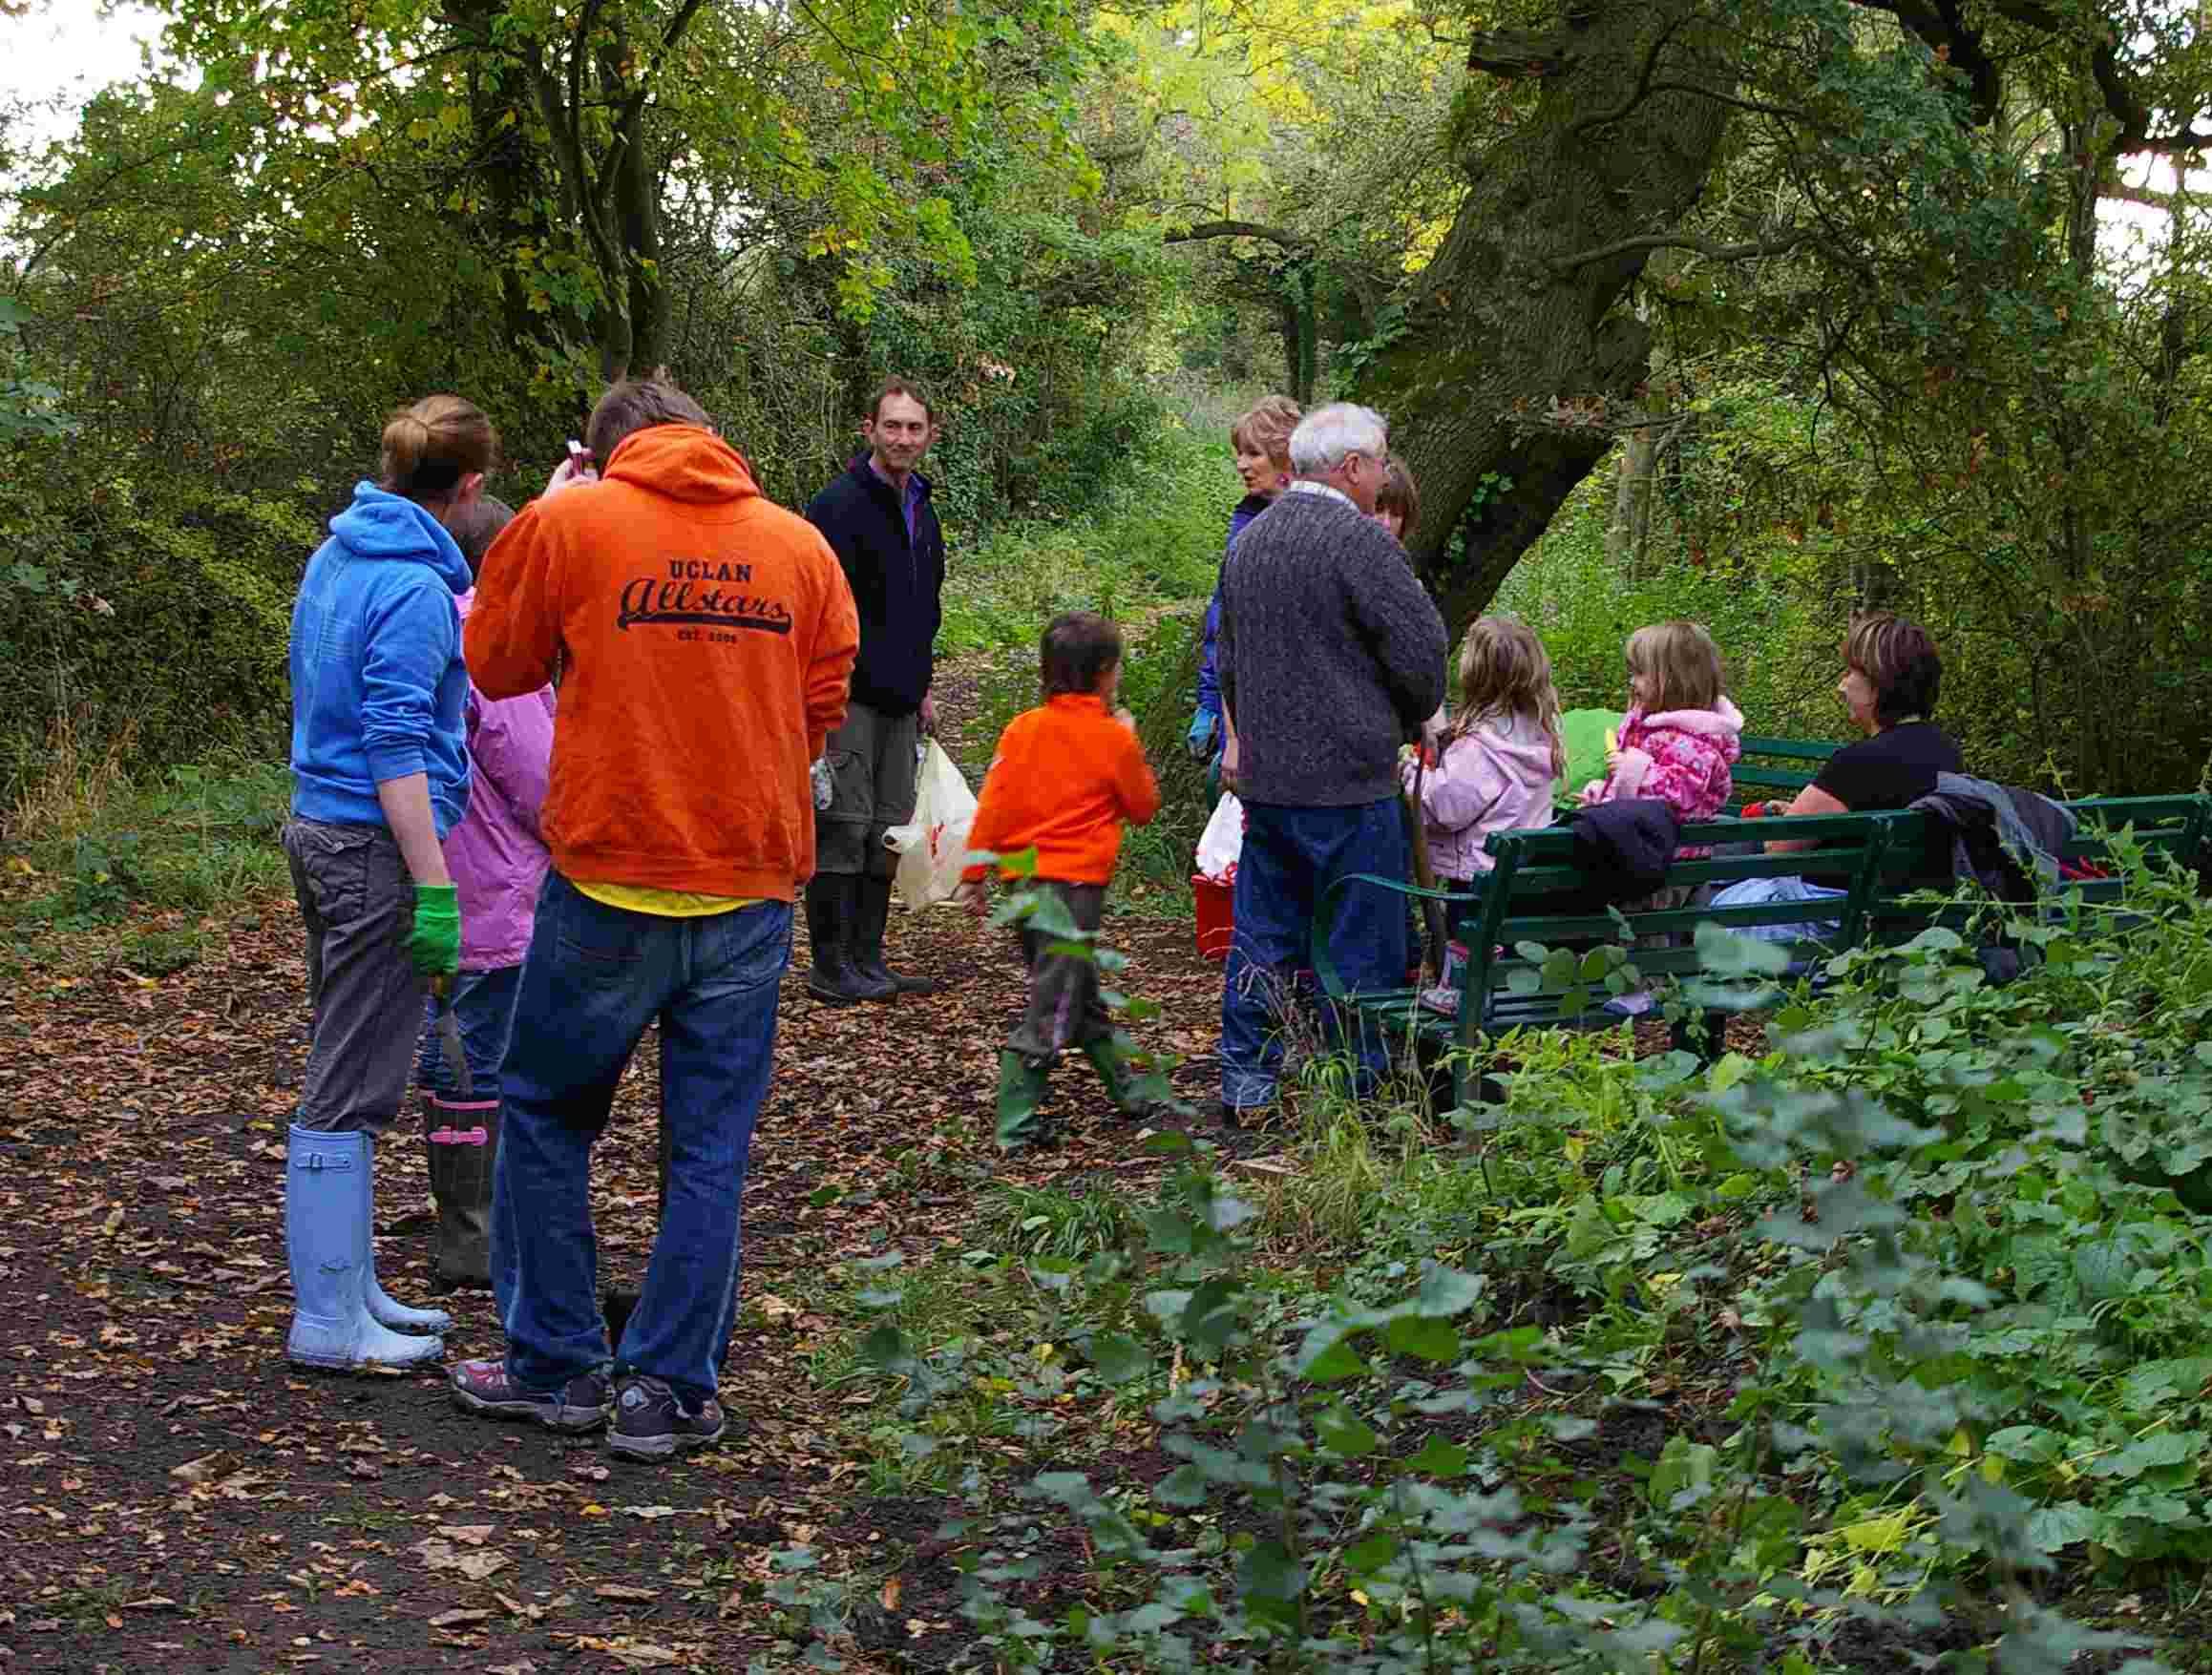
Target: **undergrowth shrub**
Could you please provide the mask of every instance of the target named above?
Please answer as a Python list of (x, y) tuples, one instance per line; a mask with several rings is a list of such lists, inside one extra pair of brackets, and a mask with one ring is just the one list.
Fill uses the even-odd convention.
[(291, 601), (306, 560), (324, 535), (315, 521), (290, 506), (175, 479), (156, 486), (111, 482), (78, 501), (27, 490), (0, 495), (0, 529), (67, 546), (50, 574), (71, 585), (0, 586), (0, 806), (14, 806), (68, 755), (100, 757), (115, 749), (124, 772), (154, 770), (232, 744), (272, 756), (282, 752), (289, 699), (286, 664)]
[(1052, 617), (1066, 610), (1092, 609), (1114, 618), (1129, 632), (1139, 616), (1165, 603), (1211, 595), (1235, 484), (1223, 448), (1171, 418), (1133, 440), (1128, 452), (1100, 466), (1106, 474), (1087, 510), (1073, 517), (1040, 516), (999, 526), (964, 551), (955, 551), (948, 568), (940, 655), (1033, 644)]
[[(975, 1668), (1401, 1672), (1462, 1669), (1811, 1672), (1953, 1646), (1970, 1668), (2057, 1672), (2079, 1652), (2138, 1650), (2145, 1637), (2092, 1632), (2051, 1607), (2054, 1593), (2202, 1561), (2212, 1544), (2201, 1465), (2212, 1437), (2212, 1277), (2184, 1188), (2204, 1165), (2212, 1078), (2212, 913), (2184, 872), (2134, 859), (2124, 907), (1929, 929), (1903, 944), (1837, 955), (1821, 995), (1775, 988), (1782, 951), (1707, 930), (1695, 1005), (1769, 1010), (1767, 1048), (1703, 1065), (1679, 1052), (1635, 1061), (1584, 1041), (1523, 1039), (1502, 1100), (1459, 1114), (1469, 1145), (1417, 1168), (1391, 1148), (1388, 1115), (1317, 1120), (1292, 1158), (1362, 1192), (1368, 1235), (1322, 1294), (1277, 1268), (1262, 1206), (1180, 1135), (1155, 1138), (1179, 1166), (1116, 1244), (1026, 1265), (1045, 1305), (1034, 1330), (1065, 1351), (1007, 1377), (1033, 1415), (1024, 1504), (978, 1484), (943, 1533), (964, 1573)], [(1079, 1389), (1148, 1403), (1166, 1473), (1082, 1458), (1064, 1399)], [(939, 1413), (965, 1378), (925, 1340), (885, 1324), (866, 1347), (917, 1422)], [(1037, 1592), (1039, 1550), (1059, 1519), (1081, 1524), (1090, 1559), (1078, 1600)], [(1991, 932), (2033, 953), (2022, 976), (1997, 987), (1977, 954)]]

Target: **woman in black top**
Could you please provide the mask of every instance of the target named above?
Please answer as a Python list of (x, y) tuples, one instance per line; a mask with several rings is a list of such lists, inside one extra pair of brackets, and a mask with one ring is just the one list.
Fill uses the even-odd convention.
[[(1940, 687), (1941, 660), (1931, 638), (1922, 626), (1884, 612), (1856, 618), (1843, 645), (1844, 671), (1836, 689), (1852, 719), (1868, 736), (1837, 751), (1783, 812), (1790, 817), (1901, 809), (1934, 790), (1939, 773), (1964, 771), (1957, 745), (1929, 720)], [(1841, 897), (1847, 879), (1816, 875), (1745, 880), (1715, 894), (1713, 906), (1744, 906)], [(1822, 924), (1739, 927), (1745, 934), (1778, 942), (1828, 933)], [(1771, 854), (1815, 848), (1812, 840), (1779, 840), (1765, 845)]]
[[(1884, 612), (1857, 618), (1843, 646), (1845, 668), (1837, 690), (1852, 719), (1868, 736), (1838, 751), (1784, 811), (1789, 815), (1824, 815), (1903, 808), (1934, 790), (1938, 773), (1963, 771), (1959, 748), (1930, 719), (1940, 688), (1941, 660), (1931, 638), (1922, 626)], [(1802, 844), (1769, 843), (1770, 853), (1807, 846)]]

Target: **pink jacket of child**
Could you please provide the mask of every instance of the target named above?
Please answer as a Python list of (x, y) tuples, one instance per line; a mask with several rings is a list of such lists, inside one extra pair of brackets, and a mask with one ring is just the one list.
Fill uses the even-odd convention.
[(1710, 820), (1727, 804), (1733, 787), (1732, 764), (1739, 759), (1743, 717), (1724, 695), (1715, 710), (1673, 710), (1646, 716), (1638, 707), (1628, 711), (1619, 733), (1621, 760), (1595, 800), (1602, 802), (1638, 798), (1663, 800), (1681, 823)]
[[(1438, 877), (1463, 882), (1492, 869), (1494, 862), (1482, 847), (1490, 832), (1549, 824), (1555, 782), (1549, 740), (1538, 723), (1523, 716), (1474, 728), (1449, 744), (1438, 764), (1421, 778), (1421, 805), (1432, 867)], [(1403, 785), (1411, 792), (1416, 764), (1409, 759), (1402, 770)]]
[[(471, 771), (470, 803), (464, 819), (448, 833), (442, 846), (446, 863), (456, 886), (462, 924), (459, 968), (474, 973), (521, 964), (531, 942), (536, 902), (551, 860), (539, 828), (540, 809), (547, 793), (554, 727), (554, 689), (550, 686), (503, 701), (488, 699), (470, 681), (463, 710)], [(474, 601), (474, 589), (456, 601), (464, 620)]]

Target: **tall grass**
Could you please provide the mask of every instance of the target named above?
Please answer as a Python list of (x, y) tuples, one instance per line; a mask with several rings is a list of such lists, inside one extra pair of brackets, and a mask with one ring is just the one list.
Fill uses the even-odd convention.
[(142, 974), (163, 974), (198, 957), (198, 920), (284, 888), (288, 873), (276, 837), (289, 802), (289, 774), (277, 765), (239, 758), (130, 776), (121, 766), (129, 742), (118, 739), (100, 751), (87, 751), (68, 730), (57, 727), (45, 771), (18, 791), (0, 846), (0, 967), (122, 965)]
[(1066, 610), (1092, 609), (1130, 626), (1168, 604), (1209, 597), (1217, 573), (1222, 537), (1236, 491), (1225, 449), (1211, 431), (1201, 432), (1183, 421), (1170, 421), (1082, 515), (1068, 519), (1041, 518), (998, 528), (968, 551), (954, 554), (946, 582), (939, 655), (1032, 645), (1045, 621)]

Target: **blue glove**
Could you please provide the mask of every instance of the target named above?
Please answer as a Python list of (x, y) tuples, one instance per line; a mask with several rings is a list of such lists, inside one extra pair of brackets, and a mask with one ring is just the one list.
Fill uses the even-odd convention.
[(1217, 717), (1201, 707), (1196, 713), (1187, 732), (1186, 748), (1192, 760), (1203, 763), (1209, 761), (1214, 752), (1214, 738), (1218, 723)]

